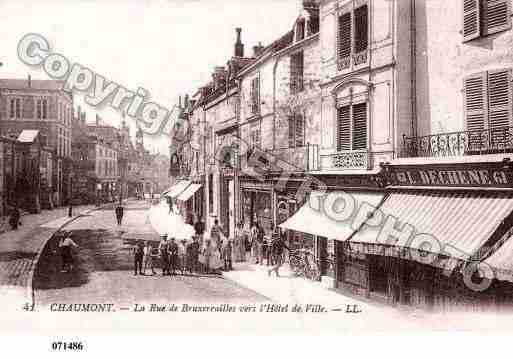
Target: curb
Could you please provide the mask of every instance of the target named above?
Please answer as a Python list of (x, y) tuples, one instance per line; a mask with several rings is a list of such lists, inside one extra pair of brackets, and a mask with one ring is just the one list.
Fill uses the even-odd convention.
[(84, 211), (76, 216), (71, 217), (70, 219), (63, 224), (46, 239), (43, 242), (38, 251), (36, 256), (32, 262), (33, 264), (30, 270), (27, 283), (27, 297), (31, 302), (30, 304), (31, 308), (35, 308), (35, 297), (33, 287), (33, 283), (35, 271), (41, 255), (49, 240), (53, 238), (55, 234), (62, 230), (63, 228), (71, 223), (76, 220), (94, 211), (99, 210), (106, 206), (107, 205), (96, 207), (92, 209)]

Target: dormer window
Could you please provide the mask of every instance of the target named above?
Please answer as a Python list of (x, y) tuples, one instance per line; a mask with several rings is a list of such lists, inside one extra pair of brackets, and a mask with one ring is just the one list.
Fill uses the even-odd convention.
[(296, 43), (305, 39), (305, 27), (306, 29), (305, 23), (305, 19), (302, 19), (298, 21), (296, 29)]

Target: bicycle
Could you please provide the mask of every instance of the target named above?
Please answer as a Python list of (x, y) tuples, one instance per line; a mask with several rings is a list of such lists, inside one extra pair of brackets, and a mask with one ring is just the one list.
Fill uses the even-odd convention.
[(308, 250), (304, 249), (300, 249), (289, 252), (289, 264), (292, 271), (296, 277), (300, 276), (312, 280), (320, 280), (320, 272), (317, 265), (312, 252)]

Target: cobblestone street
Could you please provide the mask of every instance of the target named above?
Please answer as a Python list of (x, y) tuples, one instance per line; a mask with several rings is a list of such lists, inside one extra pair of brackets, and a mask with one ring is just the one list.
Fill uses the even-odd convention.
[(113, 210), (107, 209), (95, 211), (75, 221), (64, 229), (73, 231), (73, 239), (80, 247), (76, 256), (74, 270), (70, 273), (60, 273), (60, 258), (57, 251), (58, 238), (53, 238), (47, 245), (39, 263), (34, 280), (35, 300), (39, 308), (55, 302), (111, 302), (121, 306), (147, 302), (173, 302), (182, 301), (203, 303), (248, 302), (266, 301), (266, 298), (242, 287), (218, 275), (194, 275), (162, 277), (158, 268), (158, 275), (137, 276), (133, 275), (133, 257), (130, 253), (130, 249), (138, 238), (158, 241), (158, 235), (152, 228), (147, 217), (147, 207), (141, 202), (131, 202), (126, 207), (123, 226), (116, 226)]

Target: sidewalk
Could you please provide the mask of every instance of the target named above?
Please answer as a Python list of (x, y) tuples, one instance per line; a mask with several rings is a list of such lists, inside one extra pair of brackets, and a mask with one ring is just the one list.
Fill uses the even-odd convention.
[(64, 224), (81, 216), (83, 213), (95, 208), (94, 206), (78, 206), (73, 209), (74, 217), (68, 217), (68, 207), (48, 211), (44, 211), (38, 214), (30, 214), (22, 217), (22, 226), (16, 231), (6, 231), (0, 235), (0, 296), (8, 300), (12, 300), (16, 302), (17, 306), (21, 308), (25, 301), (30, 302), (31, 298), (27, 290), (31, 278), (31, 274), (40, 251), (46, 242), (56, 231), (59, 227), (44, 225), (53, 221)]
[(323, 287), (320, 282), (308, 280), (301, 277), (294, 277), (286, 263), (280, 269), (280, 277), (276, 277), (275, 272), (268, 276), (268, 269), (272, 267), (245, 263), (234, 263), (234, 271), (223, 272), (223, 276), (278, 303), (295, 304), (320, 304), (332, 309), (336, 309), (340, 308), (345, 310), (347, 304), (357, 304), (363, 307), (369, 307), (368, 303), (349, 298)]

